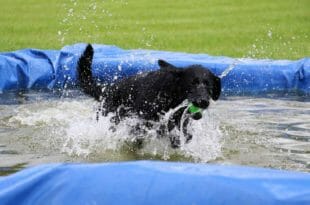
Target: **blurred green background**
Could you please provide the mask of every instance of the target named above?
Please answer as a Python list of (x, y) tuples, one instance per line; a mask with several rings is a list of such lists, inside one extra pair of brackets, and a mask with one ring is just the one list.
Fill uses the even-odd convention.
[(194, 53), (206, 53), (212, 55), (221, 55), (235, 57), (267, 58), (278, 59), (295, 59), (310, 56), (310, 0), (193, 0), (189, 1), (179, 0), (79, 0), (51, 0), (47, 1), (41, 0), (0, 0), (0, 51), (10, 51), (25, 48), (58, 49), (65, 45), (80, 42), (85, 42), (116, 45), (123, 48), (130, 49), (140, 48), (161, 50), (178, 51)]

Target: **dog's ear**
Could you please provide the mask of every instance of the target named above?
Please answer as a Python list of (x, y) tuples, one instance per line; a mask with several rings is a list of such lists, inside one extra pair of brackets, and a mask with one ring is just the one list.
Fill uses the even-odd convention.
[(221, 90), (221, 79), (219, 77), (215, 76), (213, 78), (214, 83), (213, 81), (213, 86), (211, 91), (210, 92), (211, 98), (214, 100), (218, 100), (219, 96), (220, 98)]
[(160, 65), (160, 70), (163, 71), (176, 71), (178, 70), (174, 65), (170, 64), (167, 62), (163, 60), (159, 59), (158, 62), (159, 67)]

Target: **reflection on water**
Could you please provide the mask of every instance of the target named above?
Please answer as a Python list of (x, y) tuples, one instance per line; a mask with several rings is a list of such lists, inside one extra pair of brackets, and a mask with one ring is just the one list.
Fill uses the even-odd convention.
[(139, 119), (133, 117), (122, 122), (112, 130), (109, 117), (101, 118), (97, 123), (95, 110), (98, 106), (96, 102), (74, 91), (70, 91), (66, 96), (77, 96), (64, 98), (54, 93), (9, 93), (0, 95), (0, 175), (6, 175), (28, 166), (52, 162), (93, 162), (146, 159), (166, 160), (245, 165), (303, 171), (310, 172), (310, 100), (304, 97), (290, 97), (273, 99), (269, 98), (237, 97), (228, 97), (211, 104), (210, 109), (205, 112), (202, 120), (190, 122), (190, 130), (193, 134), (193, 140), (188, 144), (183, 144), (180, 149), (171, 149), (167, 139), (158, 139), (154, 130), (148, 130), (145, 134), (145, 144), (143, 148), (139, 149), (133, 146), (134, 136), (129, 134), (131, 127), (138, 123)]

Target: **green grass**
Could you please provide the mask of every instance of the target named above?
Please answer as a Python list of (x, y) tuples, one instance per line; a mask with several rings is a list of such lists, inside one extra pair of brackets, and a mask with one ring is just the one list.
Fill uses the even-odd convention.
[(106, 44), (113, 44), (123, 48), (130, 49), (140, 48), (200, 53), (207, 53), (211, 55), (221, 55), (235, 57), (272, 58), (274, 59), (295, 59), (310, 56), (310, 0), (194, 0), (190, 1), (178, 0), (91, 0), (87, 1), (79, 0), (68, 0), (64, 1), (56, 0), (0, 0), (0, 51), (9, 51), (24, 48), (60, 49), (64, 45), (80, 42), (86, 42)]

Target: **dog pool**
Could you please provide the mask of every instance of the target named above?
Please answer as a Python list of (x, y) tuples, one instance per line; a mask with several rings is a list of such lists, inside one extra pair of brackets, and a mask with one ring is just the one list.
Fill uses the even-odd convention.
[[(167, 138), (157, 138), (156, 128), (158, 124), (154, 124), (152, 129), (144, 130), (144, 145), (141, 149), (135, 141), (137, 135), (131, 130), (140, 120), (133, 116), (116, 125), (110, 123), (110, 116), (97, 118), (96, 112), (99, 104), (76, 89), (76, 64), (87, 44), (68, 45), (60, 50), (48, 50), (28, 49), (0, 54), (0, 176), (11, 175), (7, 177), (0, 177), (0, 199), (12, 204), (18, 204), (21, 200), (41, 204), (51, 200), (58, 204), (82, 204), (90, 201), (100, 204), (115, 202), (115, 194), (122, 195), (118, 198), (129, 204), (144, 204), (148, 202), (163, 204), (170, 200), (178, 204), (206, 203), (221, 204), (225, 201), (235, 204), (245, 203), (258, 204), (309, 203), (310, 141), (310, 102), (309, 98), (310, 90), (310, 59), (306, 58), (294, 61), (286, 60), (275, 60), (235, 59), (227, 57), (216, 57), (203, 54), (192, 54), (146, 50), (125, 50), (115, 46), (101, 45), (94, 45), (95, 53), (92, 66), (94, 76), (102, 82), (109, 82), (127, 76), (158, 69), (157, 60), (164, 59), (173, 64), (182, 67), (194, 64), (200, 64), (208, 68), (221, 79), (222, 93), (220, 100), (210, 103), (209, 109), (203, 112), (203, 118), (197, 121), (190, 122), (188, 131), (194, 136), (188, 145), (182, 141), (180, 149), (172, 149)], [(163, 118), (164, 122), (173, 111), (172, 109)], [(76, 197), (76, 190), (81, 194)]]
[(64, 47), (61, 51), (29, 49), (0, 54), (0, 59), (2, 63), (0, 79), (0, 119), (0, 175), (6, 175), (30, 166), (54, 162), (98, 162), (148, 159), (172, 161), (184, 161), (206, 163), (244, 165), (310, 172), (310, 130), (309, 69), (309, 58), (294, 61), (282, 60), (274, 61), (270, 60), (236, 59), (225, 57), (215, 57), (203, 54), (192, 54), (145, 50), (125, 50), (115, 46), (101, 45), (94, 45), (95, 53), (93, 64), (94, 75), (106, 82), (121, 77), (157, 69), (157, 59), (164, 59), (178, 66), (200, 64), (211, 69), (215, 74), (222, 77), (222, 95), (219, 101), (213, 102), (200, 120), (190, 123), (189, 131), (194, 135), (190, 143), (182, 145), (180, 149), (171, 149), (166, 138), (160, 139), (156, 138), (156, 130), (148, 130), (145, 134), (145, 145), (139, 150), (134, 144), (135, 135), (130, 132), (130, 128), (140, 121), (133, 117), (128, 119), (111, 129), (110, 116), (96, 120), (97, 103), (74, 88), (76, 77), (76, 63), (87, 44), (77, 44)]
[(310, 172), (310, 103), (309, 98), (300, 96), (238, 97), (221, 97), (219, 101), (213, 102), (208, 110), (204, 112), (202, 120), (191, 122), (192, 142), (183, 145), (180, 149), (171, 149), (165, 139), (158, 139), (151, 130), (146, 135), (147, 140), (143, 148), (137, 149), (130, 143), (134, 137), (130, 132), (129, 125), (138, 121), (134, 118), (126, 120), (117, 126), (117, 131), (109, 130), (111, 124), (108, 117), (102, 117), (96, 122), (96, 109), (98, 104), (92, 99), (75, 90), (70, 90), (65, 93), (51, 92), (39, 92), (33, 91), (16, 93), (12, 92), (1, 94), (0, 111), (0, 175), (6, 175), (27, 167), (44, 163), (61, 162), (97, 162), (151, 159), (174, 161), (183, 161), (222, 164), (244, 165)]

